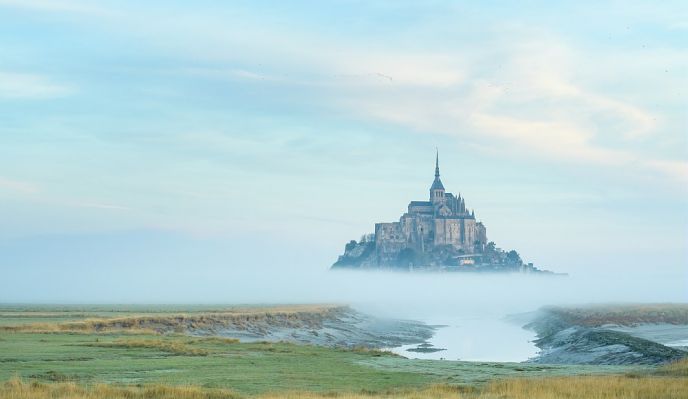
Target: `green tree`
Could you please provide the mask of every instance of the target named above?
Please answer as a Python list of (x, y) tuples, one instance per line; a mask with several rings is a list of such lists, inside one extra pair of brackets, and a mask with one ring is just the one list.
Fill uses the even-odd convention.
[(345, 245), (345, 252), (348, 252), (352, 250), (356, 247), (357, 243), (355, 240), (351, 240), (350, 242)]
[(506, 258), (508, 262), (509, 263), (520, 264), (523, 262), (522, 261), (519, 254), (515, 250), (511, 250), (506, 254)]

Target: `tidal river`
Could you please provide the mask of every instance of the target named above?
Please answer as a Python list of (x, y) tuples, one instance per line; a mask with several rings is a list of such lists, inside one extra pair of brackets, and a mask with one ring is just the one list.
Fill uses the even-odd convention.
[(354, 307), (361, 311), (378, 316), (418, 321), (436, 327), (434, 335), (424, 343), (407, 345), (387, 349), (408, 358), (506, 362), (521, 362), (537, 356), (538, 349), (533, 342), (536, 338), (535, 332), (523, 328), (532, 318), (532, 311), (538, 307), (529, 304), (525, 306), (511, 306), (514, 304), (481, 304), (455, 301), (432, 302), (428, 301), (414, 301), (401, 304), (395, 303), (360, 304)]
[[(521, 275), (474, 275), (454, 273), (368, 273), (328, 274), (329, 283), (316, 286), (328, 291), (319, 293), (333, 302), (347, 303), (360, 312), (380, 317), (420, 321), (430, 325), (445, 326), (437, 328), (433, 337), (420, 347), (416, 345), (393, 348), (391, 350), (404, 356), (414, 358), (477, 361), (525, 361), (537, 355), (538, 349), (533, 343), (535, 333), (523, 328), (532, 318), (532, 313), (545, 306), (565, 306), (600, 303), (661, 303), (686, 301), (685, 279), (682, 275), (638, 274), (626, 273), (621, 281), (615, 273), (598, 271), (567, 277), (556, 277)], [(683, 338), (653, 330), (637, 332), (665, 336), (667, 345), (680, 345)], [(432, 348), (446, 350), (430, 352)], [(609, 284), (616, 280), (619, 284)]]
[(461, 317), (436, 317), (418, 320), (431, 325), (443, 325), (437, 329), (434, 336), (423, 345), (406, 345), (389, 350), (408, 358), (477, 361), (521, 362), (535, 356), (538, 350), (532, 342), (536, 338), (534, 332), (524, 329), (516, 322), (508, 321), (501, 315), (469, 315)]

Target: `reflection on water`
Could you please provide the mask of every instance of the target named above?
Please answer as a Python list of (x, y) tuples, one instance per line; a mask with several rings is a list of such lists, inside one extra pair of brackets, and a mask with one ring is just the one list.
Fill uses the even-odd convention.
[[(440, 325), (447, 325), (438, 329), (435, 335), (428, 343), (434, 348), (446, 350), (431, 352), (423, 352), (407, 351), (419, 347), (418, 345), (407, 345), (390, 350), (407, 358), (425, 359), (435, 359), (480, 361), (522, 362), (536, 355), (537, 349), (531, 341), (535, 339), (535, 334), (531, 331), (525, 330), (518, 324), (508, 321), (501, 317), (492, 315), (457, 318), (421, 320), (429, 324)], [(422, 348), (432, 349), (426, 345)]]

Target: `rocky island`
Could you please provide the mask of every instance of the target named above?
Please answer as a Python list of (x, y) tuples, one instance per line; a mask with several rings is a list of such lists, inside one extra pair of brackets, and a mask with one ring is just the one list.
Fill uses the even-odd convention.
[(532, 263), (524, 263), (518, 253), (514, 250), (506, 251), (498, 248), (494, 242), (488, 241), (485, 224), (477, 220), (474, 210), (467, 208), (465, 200), (460, 194), (456, 195), (446, 192), (440, 177), (439, 157), (437, 153), (434, 180), (429, 191), (429, 201), (410, 201), (407, 212), (403, 214), (398, 222), (376, 223), (374, 234), (366, 234), (358, 241), (353, 240), (346, 244), (344, 252), (333, 265), (331, 269), (387, 269), (417, 271), (458, 271), (491, 272), (554, 273), (537, 269)]

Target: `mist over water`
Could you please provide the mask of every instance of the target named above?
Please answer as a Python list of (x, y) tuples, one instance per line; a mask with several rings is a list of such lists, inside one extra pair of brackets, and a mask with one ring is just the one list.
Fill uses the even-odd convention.
[[(74, 273), (53, 276), (51, 287), (62, 287), (57, 294), (53, 288), (51, 296), (35, 291), (16, 302), (103, 303), (196, 303), (219, 304), (330, 303), (347, 304), (360, 311), (382, 317), (416, 320), (442, 326), (428, 343), (447, 350), (431, 353), (406, 352), (411, 346), (393, 349), (406, 357), (434, 359), (485, 361), (523, 361), (536, 355), (537, 349), (531, 342), (535, 337), (534, 333), (521, 328), (527, 321), (513, 316), (533, 311), (545, 305), (646, 302), (686, 302), (688, 293), (684, 276), (603, 274), (578, 276), (548, 276), (509, 274), (417, 273), (325, 271), (300, 273), (294, 270), (276, 268), (268, 271), (262, 270), (221, 271), (193, 273), (170, 270), (155, 276), (133, 271), (113, 275)], [(74, 285), (82, 289), (69, 290)]]
[(365, 272), (292, 269), (288, 268), (212, 269), (183, 269), (152, 266), (144, 268), (123, 265), (115, 270), (90, 267), (28, 269), (12, 272), (3, 283), (2, 302), (54, 303), (198, 303), (202, 304), (235, 303), (346, 303), (371, 310), (395, 313), (398, 308), (406, 313), (431, 315), (435, 312), (483, 312), (498, 309), (507, 313), (527, 311), (547, 304), (576, 304), (610, 302), (685, 302), (688, 298), (686, 274), (630, 273), (602, 273), (566, 276), (502, 274)]
[(102, 235), (49, 236), (0, 241), (0, 264), (3, 274), (0, 284), (0, 302), (59, 303), (191, 303), (206, 304), (331, 302), (349, 304), (375, 311), (393, 314), (400, 310), (409, 315), (455, 312), (484, 312), (496, 309), (503, 313), (528, 311), (547, 304), (618, 302), (686, 302), (688, 298), (688, 269), (683, 262), (653, 263), (647, 259), (636, 260), (623, 258), (614, 262), (581, 255), (577, 266), (554, 264), (550, 267), (554, 271), (569, 273), (569, 277), (511, 274), (413, 273), (347, 271), (330, 271), (329, 266), (341, 250), (340, 246), (326, 247), (311, 245), (287, 236), (196, 237), (160, 232), (141, 231)]
[(53, 242), (33, 252), (18, 244), (6, 245), (0, 259), (7, 268), (0, 283), (0, 303), (190, 304), (251, 304), (330, 303), (347, 304), (360, 311), (383, 317), (417, 320), (430, 324), (447, 326), (438, 330), (431, 344), (448, 350), (427, 355), (405, 352), (403, 356), (489, 361), (521, 361), (533, 356), (536, 349), (529, 341), (535, 337), (520, 327), (525, 324), (506, 320), (505, 316), (530, 312), (546, 305), (612, 303), (688, 302), (688, 276), (685, 269), (655, 265), (617, 273), (618, 267), (572, 271), (570, 276), (503, 274), (427, 273), (332, 271), (313, 259), (332, 257), (331, 253), (290, 252), (285, 243), (275, 242), (270, 252), (246, 251), (246, 257), (237, 256), (239, 243), (228, 249), (225, 241), (210, 245), (207, 241), (192, 250), (167, 239), (157, 242), (148, 238), (124, 245), (120, 240), (94, 241), (89, 246), (77, 239), (79, 251), (67, 241)]

